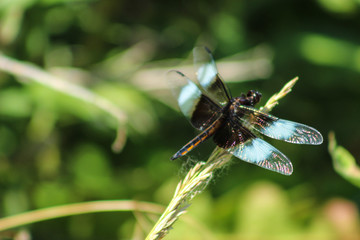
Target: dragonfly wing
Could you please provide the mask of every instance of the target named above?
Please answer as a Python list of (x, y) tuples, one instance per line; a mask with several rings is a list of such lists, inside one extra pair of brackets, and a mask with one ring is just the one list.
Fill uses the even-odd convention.
[(182, 112), (195, 128), (202, 130), (206, 129), (208, 127), (223, 114), (221, 112), (221, 107), (204, 94), (196, 84), (188, 78), (182, 73), (176, 70), (172, 70), (167, 73), (167, 79), (174, 95)]
[(226, 85), (221, 78), (218, 72), (215, 61), (212, 56), (211, 52), (208, 48), (204, 47), (195, 47), (193, 51), (194, 59), (194, 64), (197, 78), (202, 88), (205, 90), (206, 94), (219, 103), (223, 106), (227, 104), (231, 98), (231, 94)]
[(291, 175), (293, 170), (292, 164), (288, 158), (282, 153), (271, 145), (263, 140), (259, 138), (254, 138), (249, 140), (242, 144), (237, 145), (227, 149), (230, 153), (244, 161), (255, 164), (266, 169), (280, 173), (286, 175)]
[(214, 140), (216, 144), (220, 147), (225, 148), (229, 152), (238, 158), (242, 160), (279, 173), (286, 175), (290, 175), (293, 170), (292, 165), (289, 159), (282, 153), (271, 145), (261, 139), (256, 137), (252, 132), (245, 127), (239, 124), (231, 124), (230, 122), (226, 122), (217, 131), (214, 135)]
[(319, 131), (309, 126), (299, 123), (278, 118), (269, 114), (260, 111), (256, 109), (251, 107), (238, 104), (236, 108), (238, 119), (241, 122), (246, 126), (248, 126), (257, 131), (271, 138), (297, 144), (303, 144), (318, 145), (323, 142), (323, 138)]

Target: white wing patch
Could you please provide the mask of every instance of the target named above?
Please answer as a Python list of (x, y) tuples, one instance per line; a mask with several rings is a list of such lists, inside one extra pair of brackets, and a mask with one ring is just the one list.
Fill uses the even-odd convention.
[(319, 131), (309, 126), (299, 123), (291, 121), (280, 119), (276, 117), (269, 114), (264, 113), (252, 107), (237, 104), (236, 106), (235, 113), (239, 114), (239, 120), (247, 127), (255, 130), (271, 138), (297, 144), (303, 144), (318, 145), (323, 142), (323, 138)]
[(287, 142), (298, 144), (304, 144), (317, 145), (322, 143), (323, 141), (322, 135), (315, 129), (306, 125), (286, 120), (278, 119), (268, 126), (264, 128), (254, 128), (263, 134), (272, 138), (280, 140), (283, 140)]
[(292, 164), (288, 158), (282, 153), (271, 145), (259, 138), (255, 138), (248, 141), (243, 144), (237, 145), (228, 149), (227, 150), (235, 156), (239, 158), (244, 161), (255, 164), (261, 167), (286, 175), (291, 175), (293, 170)]
[(189, 81), (188, 80), (188, 84), (184, 86), (181, 90), (179, 94), (178, 101), (180, 107), (185, 116), (189, 116), (193, 110), (194, 104), (199, 98), (201, 95), (202, 94), (198, 87), (193, 82)]
[(206, 63), (208, 64), (204, 64), (200, 67), (199, 68), (197, 72), (197, 77), (202, 86), (206, 89), (212, 84), (213, 80), (216, 76), (218, 72), (217, 71), (216, 66), (214, 66), (214, 63)]

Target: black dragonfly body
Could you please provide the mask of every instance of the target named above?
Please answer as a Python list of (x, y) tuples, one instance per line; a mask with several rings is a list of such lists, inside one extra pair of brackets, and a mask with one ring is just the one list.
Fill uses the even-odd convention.
[(257, 110), (254, 106), (260, 101), (261, 95), (259, 92), (251, 90), (245, 95), (243, 94), (239, 97), (232, 98), (230, 92), (218, 73), (216, 65), (211, 53), (207, 48), (201, 47), (196, 47), (193, 52), (197, 77), (197, 81), (192, 81), (179, 71), (173, 70), (169, 72), (167, 78), (182, 112), (189, 120), (193, 126), (202, 132), (183, 147), (171, 157), (172, 161), (186, 154), (200, 144), (211, 137), (218, 146), (225, 149), (239, 159), (252, 163), (264, 168), (287, 175), (291, 174), (293, 170), (291, 162), (285, 155), (268, 143), (256, 136), (256, 132), (275, 139), (297, 144), (304, 144), (317, 145), (322, 143), (323, 139), (321, 134), (315, 129), (306, 125), (286, 120), (280, 119), (272, 115)]

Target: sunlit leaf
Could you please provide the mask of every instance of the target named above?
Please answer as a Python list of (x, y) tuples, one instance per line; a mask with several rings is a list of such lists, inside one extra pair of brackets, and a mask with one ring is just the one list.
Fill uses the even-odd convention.
[(2, 194), (2, 199), (5, 212), (6, 215), (11, 215), (22, 212), (28, 209), (29, 205), (29, 200), (27, 196), (23, 190), (19, 189), (14, 189), (6, 192)]
[[(42, 109), (42, 111), (47, 110), (49, 115), (54, 115), (50, 117), (53, 118), (60, 117), (63, 119), (69, 118), (71, 115), (76, 116), (85, 121), (93, 121), (99, 118), (105, 117), (107, 119), (105, 114), (93, 105), (76, 98), (60, 92), (55, 91), (38, 84), (34, 83), (35, 84), (27, 84), (29, 92), (37, 105), (39, 105)], [(113, 122), (109, 121), (104, 121), (104, 123), (113, 128), (117, 127), (117, 122), (114, 120)]]
[(212, 18), (211, 25), (214, 34), (220, 43), (219, 47), (224, 49), (229, 52), (234, 51), (237, 47), (241, 46), (245, 34), (243, 30), (242, 22), (237, 19), (233, 16), (229, 14), (223, 13), (219, 13), (221, 14), (216, 15)]
[(351, 153), (341, 146), (337, 145), (336, 138), (335, 140), (335, 135), (332, 131), (329, 135), (329, 152), (332, 158), (333, 162), (333, 166), (336, 172), (348, 181), (358, 187), (360, 187), (360, 167), (356, 164), (356, 160), (355, 159), (351, 154)]
[[(67, 3), (75, 3), (79, 1), (77, 0), (40, 0), (40, 2), (46, 5), (55, 5)], [(86, 2), (90, 2), (94, 0), (84, 0), (81, 2), (85, 3)]]
[(285, 234), (290, 235), (294, 228), (293, 222), (291, 220), (290, 209), (291, 209), (289, 201), (284, 191), (274, 184), (266, 182), (259, 182), (249, 187), (242, 198), (241, 202), (237, 203), (240, 205), (236, 218), (236, 230), (246, 235), (257, 236), (261, 239), (261, 236), (266, 236), (269, 234)]
[(318, 0), (318, 3), (324, 8), (330, 12), (332, 12), (340, 14), (348, 14), (355, 13), (357, 9), (357, 6), (359, 2), (356, 0)]
[(4, 115), (12, 117), (26, 117), (30, 115), (32, 109), (31, 102), (29, 97), (23, 89), (17, 88), (8, 88), (5, 90), (0, 91), (0, 115)]
[(67, 185), (59, 183), (60, 182), (44, 182), (37, 185), (34, 194), (34, 201), (37, 207), (39, 208), (68, 203), (70, 200), (72, 195)]
[(128, 123), (132, 128), (131, 130), (137, 133), (145, 134), (152, 130), (155, 125), (155, 117), (153, 107), (148, 97), (143, 94), (135, 89), (128, 86), (122, 86), (106, 84), (99, 85), (95, 90), (99, 95), (105, 96), (125, 112), (128, 118)]
[(313, 63), (320, 65), (328, 66), (343, 67), (351, 69), (356, 71), (360, 71), (360, 48), (356, 45), (348, 41), (343, 40), (334, 38), (330, 36), (323, 35), (317, 34), (304, 34), (300, 39), (300, 51), (304, 58)]

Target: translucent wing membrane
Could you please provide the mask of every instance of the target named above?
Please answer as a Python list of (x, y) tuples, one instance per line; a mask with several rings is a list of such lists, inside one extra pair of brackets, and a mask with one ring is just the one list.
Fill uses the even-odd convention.
[(297, 144), (304, 144), (317, 145), (323, 143), (323, 138), (321, 134), (315, 129), (306, 125), (286, 120), (280, 119), (276, 117), (269, 114), (264, 113), (254, 108), (238, 104), (236, 112), (239, 120), (246, 126), (255, 130), (271, 138)]
[(221, 108), (208, 97), (202, 93), (198, 86), (181, 72), (174, 70), (172, 70), (167, 73), (167, 79), (174, 95), (183, 114), (184, 114), (194, 127), (200, 130), (203, 130), (210, 126), (213, 122), (221, 116)]
[(230, 93), (225, 84), (222, 80), (219, 74), (214, 60), (212, 56), (210, 51), (205, 47), (197, 47), (193, 50), (195, 70), (197, 75), (198, 80), (202, 88), (205, 90), (206, 94), (221, 105), (223, 106), (227, 104), (231, 97)]
[(246, 128), (239, 123), (235, 123), (225, 122), (217, 131), (214, 135), (214, 140), (216, 144), (220, 147), (224, 148), (232, 154), (238, 158), (244, 161), (255, 164), (261, 167), (286, 175), (290, 175), (292, 172), (292, 165), (289, 159), (283, 154), (275, 148), (266, 142), (258, 138)]
[(286, 175), (291, 175), (293, 171), (292, 165), (289, 159), (282, 153), (271, 145), (259, 138), (249, 139), (249, 140), (242, 144), (236, 145), (226, 150), (230, 152), (230, 153), (244, 161), (255, 164), (259, 166), (267, 169), (273, 171)]

